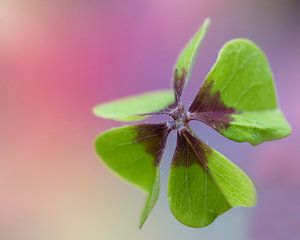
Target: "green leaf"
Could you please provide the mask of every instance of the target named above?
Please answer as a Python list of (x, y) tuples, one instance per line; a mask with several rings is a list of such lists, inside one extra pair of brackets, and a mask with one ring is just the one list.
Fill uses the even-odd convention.
[(229, 205), (233, 207), (236, 206), (253, 207), (256, 203), (256, 193), (255, 188), (252, 182), (248, 176), (239, 168), (224, 156), (220, 153), (213, 149), (208, 157), (208, 167), (210, 174), (214, 181), (216, 183), (226, 199)]
[(207, 18), (203, 23), (197, 32), (185, 47), (180, 54), (177, 60), (174, 71), (174, 76), (173, 83), (176, 97), (177, 101), (178, 101), (182, 94), (183, 89), (186, 83), (188, 82), (193, 65), (201, 44), (207, 31), (210, 24), (210, 19)]
[(127, 122), (130, 121), (135, 121), (145, 119), (149, 113), (159, 111), (174, 103), (174, 96), (172, 90), (161, 90), (157, 91), (153, 91), (124, 98), (101, 104), (98, 105), (93, 108), (93, 113), (97, 116), (104, 118)]
[(139, 125), (127, 126), (111, 129), (100, 135), (96, 140), (96, 151), (102, 160), (112, 171), (125, 180), (137, 186), (146, 192), (148, 198), (143, 211), (140, 225), (142, 226), (155, 204), (159, 194), (159, 166), (165, 146), (167, 137), (169, 132), (168, 127), (164, 124), (143, 124)]
[[(244, 39), (237, 39), (226, 43), (220, 52), (216, 62), (207, 76), (205, 81), (190, 108), (194, 119), (201, 120), (214, 128), (226, 137), (233, 140), (242, 142), (247, 141), (254, 145), (258, 144), (264, 141), (272, 140), (284, 137), (290, 134), (291, 129), (277, 105), (276, 94), (272, 72), (266, 57), (262, 51), (251, 41)], [(203, 110), (206, 111), (205, 115)]]
[(230, 124), (230, 127), (222, 131), (221, 134), (230, 139), (240, 142), (249, 141), (252, 145), (256, 145), (262, 142), (282, 138), (291, 133), (291, 129), (280, 109), (274, 110), (267, 110), (259, 112), (247, 112), (239, 114), (231, 114), (232, 120)]
[(141, 229), (143, 226), (148, 217), (149, 213), (151, 212), (155, 205), (158, 199), (160, 190), (160, 175), (159, 168), (157, 168), (156, 171), (156, 176), (155, 181), (151, 190), (151, 192), (149, 192), (147, 200), (145, 205), (140, 219), (140, 223), (139, 228)]
[(203, 227), (212, 223), (217, 217), (231, 208), (237, 206), (244, 206), (249, 207), (255, 205), (256, 201), (256, 193), (252, 182), (244, 172), (222, 155), (202, 142), (187, 131), (177, 135), (177, 145), (175, 153), (173, 157), (169, 179), (169, 188), (168, 192), (170, 208), (177, 220), (186, 225), (192, 227)]

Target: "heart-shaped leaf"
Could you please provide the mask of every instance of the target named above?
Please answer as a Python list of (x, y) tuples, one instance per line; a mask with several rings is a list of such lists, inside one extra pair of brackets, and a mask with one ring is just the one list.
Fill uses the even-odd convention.
[(264, 54), (255, 44), (248, 40), (244, 39), (238, 39), (227, 42), (220, 52), (216, 62), (207, 76), (194, 101), (191, 105), (189, 109), (192, 119), (199, 120), (209, 125), (226, 137), (235, 141), (243, 142), (247, 141), (254, 145), (258, 144), (264, 141), (272, 140), (284, 137), (290, 134), (291, 129), (277, 105), (273, 76), (267, 60)]
[(252, 182), (244, 172), (222, 155), (199, 140), (188, 131), (184, 131), (177, 135), (177, 145), (172, 162), (169, 180), (169, 192), (168, 190), (170, 208), (177, 220), (190, 227), (203, 227), (208, 225), (214, 221), (214, 219), (234, 206), (244, 206), (249, 207), (255, 205), (256, 201), (256, 193)]
[(146, 192), (148, 196), (141, 218), (141, 227), (155, 204), (159, 194), (159, 164), (162, 157), (169, 131), (166, 124), (140, 124), (142, 125), (127, 126), (111, 129), (100, 135), (96, 140), (96, 151), (106, 165), (107, 166), (121, 177), (137, 186)]
[(104, 118), (127, 122), (130, 121), (135, 121), (145, 119), (149, 113), (160, 111), (175, 102), (174, 97), (174, 93), (170, 90), (161, 90), (157, 91), (153, 91), (128, 97), (97, 105), (93, 109), (93, 113), (97, 116)]
[(213, 128), (229, 139), (240, 142), (247, 141), (254, 145), (262, 142), (287, 136), (291, 131), (290, 127), (277, 105), (273, 76), (267, 60), (262, 51), (253, 43), (248, 40), (242, 39), (233, 40), (227, 43), (220, 52), (218, 58), (189, 108), (185, 110), (181, 97), (184, 87), (189, 79), (194, 60), (210, 23), (208, 18), (180, 54), (175, 67), (173, 79), (173, 91), (163, 91), (151, 92), (99, 105), (94, 108), (94, 113), (100, 117), (122, 121), (135, 121), (154, 115), (165, 114), (173, 118), (160, 124), (144, 124), (122, 127), (109, 130), (98, 137), (96, 141), (97, 153), (108, 167), (124, 179), (144, 190), (148, 196), (140, 221), (141, 228), (158, 199), (160, 186), (160, 175), (159, 166), (169, 132), (173, 130), (177, 132), (177, 144), (171, 166), (168, 192), (170, 208), (174, 216), (185, 225), (193, 227), (204, 227), (213, 222), (217, 217), (233, 207), (238, 206), (250, 207), (256, 204), (256, 193), (253, 184), (247, 175), (227, 158), (198, 139), (193, 133), (189, 125), (190, 121), (195, 120), (201, 121)]
[(204, 38), (210, 24), (210, 19), (206, 19), (201, 26), (197, 32), (181, 52), (176, 62), (173, 77), (173, 83), (176, 99), (178, 102), (180, 98), (185, 85), (188, 82), (193, 65), (201, 44)]

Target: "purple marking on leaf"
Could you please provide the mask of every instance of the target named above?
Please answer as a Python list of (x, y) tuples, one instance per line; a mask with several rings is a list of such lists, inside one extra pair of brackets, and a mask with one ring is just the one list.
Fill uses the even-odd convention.
[(190, 130), (185, 129), (180, 132), (178, 130), (177, 137), (177, 144), (175, 152), (173, 157), (172, 164), (173, 167), (182, 166), (188, 167), (193, 164), (197, 164), (202, 167), (202, 168), (207, 169), (207, 154), (211, 152), (211, 149), (204, 143), (193, 135), (194, 134), (190, 132)]
[(213, 84), (213, 80), (208, 83), (203, 85), (189, 108), (190, 115), (189, 113), (190, 120), (197, 120), (202, 122), (210, 126), (216, 130), (220, 131), (227, 128), (232, 120), (230, 115), (236, 112), (235, 109), (228, 107), (222, 102), (220, 92), (218, 91), (213, 93), (212, 90)]
[(179, 102), (182, 95), (185, 84), (186, 83), (187, 73), (186, 69), (182, 69), (181, 72), (181, 74), (179, 74), (179, 70), (176, 68), (174, 72), (174, 89), (176, 102)]
[(164, 151), (168, 135), (170, 131), (169, 127), (164, 123), (160, 123), (162, 124), (144, 124), (136, 125), (138, 134), (135, 141), (137, 143), (144, 145), (148, 153), (155, 157), (154, 165), (159, 165)]

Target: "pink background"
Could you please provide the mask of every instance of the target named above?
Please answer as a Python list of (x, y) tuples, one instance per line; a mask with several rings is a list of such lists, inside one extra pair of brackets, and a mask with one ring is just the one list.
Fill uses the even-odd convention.
[[(103, 240), (165, 239), (246, 240), (290, 240), (299, 239), (300, 233), (300, 112), (299, 108), (300, 70), (300, 5), (298, 0), (122, 0), (55, 0), (51, 1), (31, 0), (1, 0), (0, 8), (0, 147), (0, 239), (7, 240)], [(284, 140), (266, 143), (257, 147), (232, 142), (198, 124), (193, 124), (199, 136), (241, 166), (255, 181), (259, 196), (258, 206), (250, 209), (237, 208), (217, 219), (215, 223), (204, 229), (190, 229), (177, 222), (172, 216), (168, 208), (166, 193), (168, 172), (167, 167), (174, 144), (174, 139), (170, 141), (163, 167), (163, 188), (158, 204), (142, 231), (137, 230), (139, 216), (145, 197), (142, 193), (112, 175), (98, 160), (94, 151), (93, 140), (98, 133), (119, 123), (94, 118), (91, 113), (91, 107), (97, 103), (119, 97), (150, 90), (169, 87), (172, 67), (180, 50), (207, 16), (212, 18), (212, 26), (204, 43), (185, 96), (187, 102), (191, 100), (216, 57), (217, 51), (227, 41), (236, 37), (247, 37), (258, 43), (269, 57), (276, 79), (280, 105), (293, 128), (293, 134)]]

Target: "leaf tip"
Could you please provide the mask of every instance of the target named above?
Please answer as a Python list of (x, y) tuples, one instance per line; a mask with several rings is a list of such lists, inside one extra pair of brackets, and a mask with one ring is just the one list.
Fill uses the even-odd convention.
[(211, 19), (212, 18), (209, 17), (205, 18), (205, 19), (203, 23), (203, 26), (207, 27), (206, 28), (210, 26), (211, 24)]
[(99, 117), (98, 110), (97, 112), (98, 106), (97, 104), (95, 107), (94, 105), (91, 109), (91, 113), (95, 116)]
[(142, 217), (141, 217), (139, 225), (139, 230), (143, 230), (142, 229), (146, 220), (146, 218)]
[(292, 132), (293, 130), (291, 125), (286, 121), (286, 136), (289, 136)]

